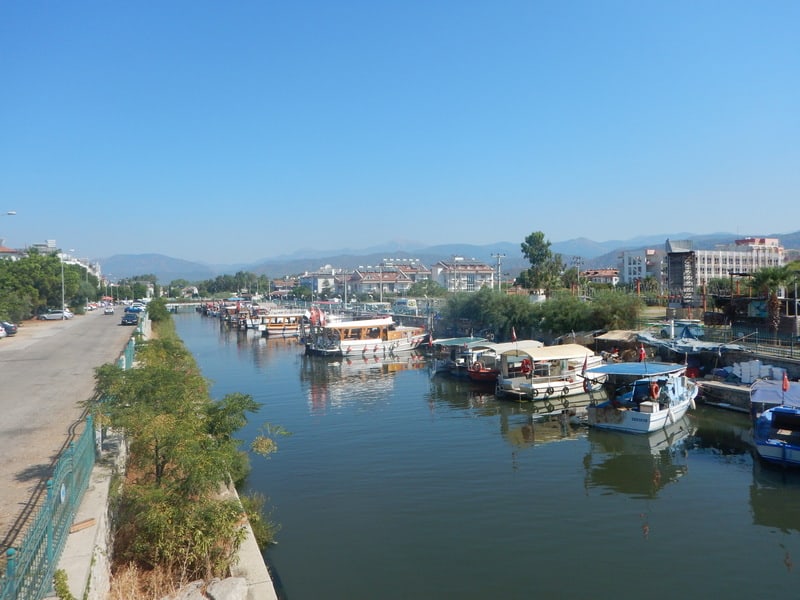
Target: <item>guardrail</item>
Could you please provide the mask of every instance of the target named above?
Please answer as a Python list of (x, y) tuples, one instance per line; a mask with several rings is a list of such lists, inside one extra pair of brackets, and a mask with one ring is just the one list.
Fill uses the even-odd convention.
[(9, 548), (6, 553), (6, 573), (0, 584), (0, 600), (39, 600), (52, 590), (54, 572), (79, 504), (86, 489), (95, 460), (95, 431), (91, 415), (86, 418), (84, 431), (76, 442), (71, 442), (56, 464), (53, 475), (46, 483), (46, 498), (35, 517), (32, 525), (17, 548)]

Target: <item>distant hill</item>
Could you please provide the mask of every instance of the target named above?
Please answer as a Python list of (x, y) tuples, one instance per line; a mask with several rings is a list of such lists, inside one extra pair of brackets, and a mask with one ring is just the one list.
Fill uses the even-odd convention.
[[(439, 261), (458, 256), (478, 259), (496, 267), (498, 258), (503, 272), (515, 276), (530, 265), (521, 254), (520, 243), (502, 242), (486, 245), (450, 244), (422, 247), (410, 242), (406, 248), (401, 242), (394, 241), (387, 247), (365, 249), (361, 251), (347, 250), (326, 253), (310, 251), (305, 255), (299, 252), (274, 258), (267, 258), (247, 263), (223, 265), (211, 265), (174, 258), (159, 254), (117, 255), (99, 260), (103, 273), (112, 280), (146, 274), (154, 274), (162, 284), (181, 279), (193, 282), (211, 279), (219, 275), (246, 271), (267, 275), (273, 278), (317, 270), (326, 265), (337, 268), (354, 269), (360, 266), (375, 266), (386, 258), (417, 259), (428, 267)], [(730, 243), (741, 236), (729, 233), (698, 235), (684, 232), (680, 233), (634, 237), (628, 240), (614, 240), (599, 242), (583, 238), (551, 243), (551, 251), (561, 254), (566, 265), (573, 265), (573, 257), (580, 257), (584, 268), (617, 267), (622, 252), (651, 248), (663, 248), (666, 240), (692, 240), (696, 249), (713, 249), (716, 245)], [(762, 236), (779, 238), (786, 249), (800, 249), (800, 231), (789, 234), (769, 234)]]

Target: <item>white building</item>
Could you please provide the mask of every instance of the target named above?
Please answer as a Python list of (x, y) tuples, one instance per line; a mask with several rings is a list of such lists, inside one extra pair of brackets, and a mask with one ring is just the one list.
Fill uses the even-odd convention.
[(758, 238), (750, 237), (737, 240), (732, 244), (719, 246), (712, 250), (694, 250), (691, 241), (666, 241), (668, 269), (668, 286), (671, 305), (697, 306), (699, 289), (713, 279), (728, 278), (734, 275), (753, 274), (762, 268), (783, 266), (785, 262), (784, 249), (777, 238)]

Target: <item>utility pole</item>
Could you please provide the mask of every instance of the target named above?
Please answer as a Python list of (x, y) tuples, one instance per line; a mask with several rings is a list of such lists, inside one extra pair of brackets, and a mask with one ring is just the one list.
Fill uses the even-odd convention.
[(502, 283), (501, 270), (501, 259), (507, 256), (503, 253), (494, 253), (490, 255), (496, 259), (497, 265), (497, 271), (498, 291), (502, 291), (502, 286), (501, 281)]

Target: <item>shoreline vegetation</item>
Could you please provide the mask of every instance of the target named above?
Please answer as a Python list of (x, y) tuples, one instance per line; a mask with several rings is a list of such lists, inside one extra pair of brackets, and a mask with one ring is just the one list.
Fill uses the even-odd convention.
[[(239, 490), (249, 471), (248, 455), (233, 435), (247, 423), (247, 413), (256, 413), (261, 407), (248, 395), (234, 392), (217, 401), (210, 397), (208, 382), (203, 378), (194, 359), (175, 332), (174, 324), (163, 300), (153, 300), (147, 310), (154, 329), (150, 339), (137, 341), (134, 369), (126, 370), (111, 364), (96, 368), (96, 397), (103, 399), (92, 406), (97, 420), (105, 426), (125, 431), (129, 449), (126, 471), (114, 482), (110, 498), (113, 532), (111, 598), (160, 599), (192, 581), (228, 577), (244, 534), (242, 523), (249, 521), (261, 549), (272, 543), (278, 528), (264, 512), (265, 498), (258, 496), (242, 496), (241, 501), (220, 499), (219, 490), (232, 483)], [(278, 449), (274, 438), (285, 433), (279, 428), (266, 425), (249, 450), (265, 457)]]

